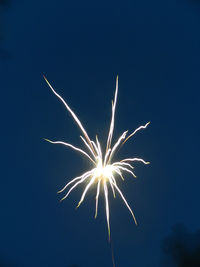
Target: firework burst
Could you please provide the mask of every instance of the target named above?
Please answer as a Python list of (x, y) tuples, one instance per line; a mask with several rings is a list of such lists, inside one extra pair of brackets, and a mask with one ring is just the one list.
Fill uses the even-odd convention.
[(144, 160), (140, 158), (126, 158), (116, 162), (112, 160), (114, 155), (116, 151), (119, 146), (124, 144), (129, 138), (136, 134), (139, 130), (144, 129), (148, 126), (149, 122), (144, 125), (139, 127), (129, 135), (127, 136), (128, 131), (123, 132), (123, 133), (118, 139), (116, 143), (112, 146), (112, 140), (114, 128), (115, 116), (115, 112), (117, 99), (118, 89), (118, 76), (116, 82), (116, 87), (114, 99), (112, 102), (112, 113), (110, 126), (108, 134), (105, 152), (103, 155), (102, 151), (101, 146), (97, 136), (95, 141), (91, 140), (82, 124), (76, 115), (60, 95), (56, 92), (48, 81), (44, 75), (44, 78), (49, 86), (53, 92), (63, 103), (71, 115), (78, 125), (84, 135), (80, 137), (84, 144), (87, 149), (87, 152), (82, 149), (72, 145), (72, 144), (61, 141), (52, 141), (46, 138), (45, 140), (53, 144), (61, 144), (65, 146), (69, 147), (77, 151), (82, 155), (86, 157), (92, 163), (94, 168), (73, 179), (64, 186), (58, 193), (61, 193), (68, 189), (67, 193), (64, 196), (61, 200), (66, 199), (72, 191), (74, 189), (83, 182), (87, 182), (77, 207), (84, 201), (86, 194), (92, 185), (97, 185), (96, 198), (96, 202), (95, 219), (98, 211), (98, 201), (101, 188), (103, 189), (105, 200), (105, 204), (107, 223), (109, 239), (110, 239), (109, 207), (108, 192), (108, 185), (111, 189), (114, 197), (116, 196), (116, 192), (118, 193), (124, 202), (131, 214), (134, 220), (135, 224), (137, 224), (137, 222), (134, 214), (117, 184), (117, 178), (119, 177), (124, 181), (123, 173), (126, 172), (130, 174), (134, 177), (136, 177), (133, 171), (132, 162), (141, 162), (145, 164), (150, 164)]

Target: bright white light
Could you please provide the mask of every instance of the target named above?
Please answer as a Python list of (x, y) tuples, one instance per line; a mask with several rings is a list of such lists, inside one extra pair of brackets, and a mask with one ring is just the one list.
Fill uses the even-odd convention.
[(109, 239), (110, 239), (109, 207), (108, 192), (108, 185), (110, 185), (114, 198), (116, 195), (115, 191), (117, 191), (121, 197), (125, 204), (129, 210), (136, 224), (137, 224), (136, 219), (134, 214), (122, 193), (117, 184), (117, 178), (119, 177), (124, 180), (122, 173), (126, 172), (130, 173), (133, 177), (136, 177), (133, 170), (132, 162), (141, 162), (145, 164), (149, 164), (149, 163), (140, 158), (129, 158), (116, 162), (112, 162), (112, 159), (116, 151), (117, 147), (123, 144), (138, 131), (147, 127), (150, 122), (147, 123), (143, 126), (139, 127), (134, 131), (126, 138), (127, 132), (129, 131), (126, 131), (121, 135), (116, 143), (112, 147), (112, 139), (114, 128), (115, 117), (115, 113), (118, 90), (118, 76), (116, 82), (116, 87), (114, 99), (114, 102), (112, 102), (112, 114), (110, 126), (108, 135), (107, 140), (105, 155), (102, 154), (101, 146), (96, 135), (96, 142), (91, 140), (88, 135), (77, 116), (75, 114), (64, 100), (53, 88), (46, 78), (45, 76), (44, 78), (55, 95), (61, 100), (76, 122), (83, 133), (84, 137), (80, 136), (84, 144), (87, 148), (89, 152), (86, 152), (82, 149), (76, 147), (68, 143), (60, 141), (52, 141), (45, 139), (47, 141), (54, 144), (61, 144), (70, 147), (86, 157), (94, 164), (94, 168), (73, 179), (64, 186), (58, 193), (62, 192), (70, 186), (71, 186), (68, 191), (62, 199), (63, 200), (68, 197), (72, 190), (76, 188), (80, 184), (87, 180), (87, 184), (83, 192), (77, 207), (83, 202), (87, 192), (93, 184), (97, 184), (96, 202), (95, 219), (98, 211), (98, 200), (100, 192), (100, 188), (102, 187), (104, 192), (107, 223)]

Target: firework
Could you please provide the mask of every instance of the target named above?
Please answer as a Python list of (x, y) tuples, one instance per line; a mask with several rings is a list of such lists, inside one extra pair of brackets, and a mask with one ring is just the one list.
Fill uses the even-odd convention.
[(70, 113), (73, 118), (78, 125), (84, 136), (80, 136), (80, 137), (87, 150), (86, 151), (71, 144), (61, 141), (52, 141), (46, 138), (45, 140), (53, 144), (61, 144), (65, 146), (69, 147), (79, 152), (83, 156), (87, 157), (94, 167), (81, 175), (73, 179), (64, 186), (58, 193), (61, 193), (68, 189), (67, 193), (64, 196), (61, 200), (65, 200), (68, 196), (76, 187), (86, 181), (86, 185), (84, 189), (81, 197), (77, 207), (83, 202), (88, 191), (92, 185), (96, 185), (97, 189), (96, 194), (96, 200), (95, 219), (98, 211), (98, 201), (101, 187), (104, 193), (105, 203), (106, 215), (109, 239), (110, 239), (109, 207), (108, 190), (108, 185), (111, 189), (114, 197), (116, 196), (116, 192), (118, 193), (124, 202), (131, 214), (134, 220), (135, 224), (137, 224), (135, 216), (133, 212), (121, 191), (117, 184), (117, 179), (120, 178), (124, 181), (123, 173), (128, 173), (135, 177), (136, 177), (133, 171), (133, 162), (141, 162), (144, 164), (150, 164), (144, 160), (140, 158), (126, 158), (119, 161), (112, 161), (113, 157), (116, 152), (117, 148), (121, 146), (131, 137), (137, 132), (142, 129), (146, 128), (150, 122), (147, 123), (143, 126), (139, 127), (129, 135), (127, 136), (128, 131), (123, 132), (114, 145), (112, 145), (112, 140), (114, 128), (115, 118), (115, 112), (117, 99), (118, 89), (118, 76), (116, 82), (116, 87), (114, 99), (112, 102), (112, 113), (109, 131), (108, 134), (105, 152), (103, 155), (101, 145), (99, 141), (97, 135), (95, 141), (90, 139), (90, 138), (82, 124), (76, 115), (64, 100), (54, 89), (48, 81), (44, 75), (44, 78), (54, 94), (62, 101), (66, 108)]

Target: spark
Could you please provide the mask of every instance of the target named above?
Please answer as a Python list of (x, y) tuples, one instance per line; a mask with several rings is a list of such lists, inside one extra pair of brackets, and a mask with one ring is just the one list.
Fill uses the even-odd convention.
[(79, 185), (87, 181), (85, 188), (82, 194), (79, 202), (77, 206), (78, 208), (84, 200), (86, 195), (88, 191), (92, 185), (97, 185), (96, 198), (95, 218), (97, 217), (98, 209), (98, 202), (100, 193), (102, 188), (104, 194), (105, 200), (105, 204), (106, 216), (109, 240), (110, 240), (110, 214), (108, 192), (108, 185), (111, 188), (114, 198), (116, 197), (116, 191), (124, 202), (126, 206), (130, 212), (136, 225), (138, 225), (134, 214), (123, 194), (117, 184), (117, 178), (120, 177), (124, 181), (122, 173), (126, 172), (130, 174), (135, 178), (137, 178), (133, 171), (134, 167), (132, 165), (133, 162), (141, 162), (144, 164), (148, 164), (150, 163), (140, 158), (128, 158), (115, 162), (112, 161), (114, 155), (117, 149), (126, 143), (128, 139), (135, 135), (139, 130), (144, 129), (148, 126), (150, 122), (146, 123), (144, 126), (140, 126), (135, 130), (126, 138), (128, 131), (123, 132), (123, 133), (118, 139), (116, 143), (112, 146), (112, 139), (114, 130), (115, 116), (115, 112), (117, 100), (118, 90), (118, 75), (116, 81), (116, 86), (114, 98), (114, 101), (112, 101), (112, 112), (110, 126), (107, 138), (105, 153), (102, 152), (101, 145), (96, 135), (96, 141), (91, 140), (87, 132), (78, 118), (74, 112), (65, 101), (54, 89), (49, 82), (45, 76), (44, 77), (45, 80), (54, 94), (59, 98), (71, 115), (75, 121), (84, 135), (80, 137), (87, 149), (87, 153), (86, 151), (71, 144), (61, 141), (52, 141), (46, 138), (45, 140), (53, 144), (60, 144), (69, 147), (78, 152), (82, 155), (86, 156), (93, 165), (93, 168), (79, 176), (74, 178), (63, 187), (58, 193), (62, 193), (68, 188), (67, 192), (61, 200), (61, 201), (68, 197), (71, 192)]

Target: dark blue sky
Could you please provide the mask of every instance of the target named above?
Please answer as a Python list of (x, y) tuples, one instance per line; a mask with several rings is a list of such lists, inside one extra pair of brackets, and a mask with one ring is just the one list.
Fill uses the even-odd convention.
[(141, 164), (136, 164), (137, 181), (128, 175), (125, 182), (120, 185), (138, 220), (137, 228), (128, 211), (119, 197), (114, 201), (111, 196), (111, 227), (115, 257), (117, 267), (160, 267), (163, 253), (161, 243), (170, 233), (172, 227), (178, 223), (182, 224), (191, 232), (197, 231), (200, 227), (199, 205), (200, 201), (199, 153), (200, 41), (200, 2), (191, 0), (167, 1), (137, 1), (121, 6), (113, 1), (105, 5), (85, 3), (73, 5), (63, 1), (44, 1), (10, 1), (9, 5), (0, 7), (1, 23), (0, 36), (1, 140), (1, 184), (0, 261), (7, 266), (19, 267), (52, 266), (66, 267), (75, 264), (79, 267), (112, 266), (110, 248), (108, 242), (103, 196), (100, 200), (99, 216), (94, 221), (95, 201), (95, 191), (91, 190), (82, 206), (75, 210), (82, 188), (77, 189), (68, 199), (61, 203), (56, 192), (68, 181), (89, 168), (87, 162), (74, 152), (61, 146), (54, 146), (46, 142), (42, 138), (67, 141), (77, 146), (81, 145), (79, 129), (63, 106), (52, 93), (42, 77), (44, 73), (60, 95), (61, 94), (79, 117), (92, 139), (98, 133), (100, 140), (105, 140), (111, 113), (111, 100), (114, 94), (116, 74), (119, 74), (119, 92), (116, 115), (115, 139), (124, 130), (133, 130), (151, 120), (149, 128), (137, 134), (119, 153), (117, 157), (138, 156), (150, 161), (151, 165), (145, 166)]

